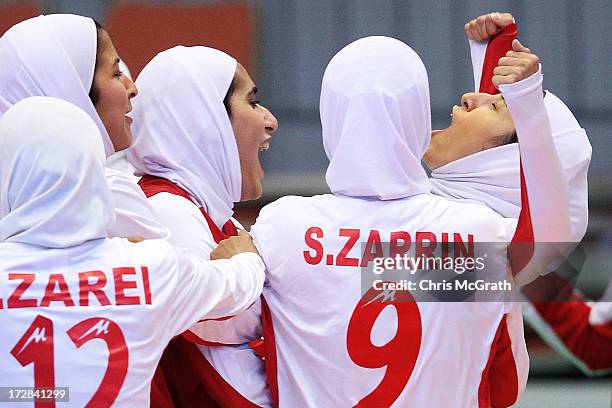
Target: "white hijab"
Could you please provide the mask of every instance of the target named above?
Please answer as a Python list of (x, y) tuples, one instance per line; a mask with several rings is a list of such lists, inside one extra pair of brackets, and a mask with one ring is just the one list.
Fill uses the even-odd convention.
[(235, 75), (237, 63), (235, 59), (218, 50), (202, 46), (192, 47), (178, 46), (160, 53), (147, 64), (137, 79), (138, 96), (134, 98), (132, 116), (134, 120), (133, 128), (135, 140), (128, 152), (128, 159), (135, 168), (137, 175), (147, 174), (167, 179), (177, 184), (188, 192), (197, 205), (205, 209), (217, 226), (221, 227), (233, 214), (233, 203), (241, 200), (241, 172), (237, 146), (230, 120), (223, 103), (224, 98)]
[(114, 220), (114, 210), (111, 195), (104, 177), (105, 154), (98, 129), (88, 115), (80, 109), (63, 100), (47, 97), (30, 97), (16, 103), (0, 118), (0, 242), (15, 242), (51, 248), (64, 248), (78, 245), (87, 241), (106, 237), (106, 229)]
[[(521, 206), (520, 189), (520, 157), (518, 144), (514, 143), (482, 151), (449, 163), (434, 170), (431, 175), (432, 192), (441, 196), (479, 201), (488, 206), (506, 218), (518, 218)], [(585, 131), (580, 126), (568, 107), (555, 95), (547, 91), (544, 100), (551, 127), (553, 140), (567, 180), (569, 184), (572, 237), (576, 242), (580, 241), (586, 231), (588, 220), (588, 198), (587, 175), (592, 149)]]
[(0, 39), (0, 116), (18, 101), (31, 96), (47, 96), (56, 97), (72, 103), (86, 112), (94, 121), (100, 132), (107, 156), (111, 155), (114, 151), (112, 143), (89, 97), (89, 93), (93, 80), (96, 58), (97, 40), (95, 23), (92, 19), (75, 15), (58, 14), (31, 18), (13, 26)]
[(320, 105), (323, 139), (325, 151), (330, 162), (325, 179), (334, 194), (391, 200), (431, 191), (427, 176), (420, 163), (422, 157), (430, 142), (431, 127), (429, 93), (427, 72), (420, 58), (410, 47), (398, 40), (387, 37), (366, 37), (349, 44), (334, 56), (327, 67), (323, 78)]

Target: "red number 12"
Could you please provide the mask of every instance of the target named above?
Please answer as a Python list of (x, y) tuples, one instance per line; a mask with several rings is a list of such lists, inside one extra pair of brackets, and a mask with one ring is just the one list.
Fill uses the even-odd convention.
[[(125, 379), (128, 367), (128, 351), (124, 336), (119, 326), (110, 319), (95, 317), (79, 322), (66, 332), (77, 348), (94, 339), (100, 339), (106, 342), (109, 351), (109, 355), (106, 372), (100, 385), (88, 403), (86, 407), (109, 406), (114, 402)], [(55, 388), (54, 368), (53, 323), (49, 318), (38, 315), (12, 350), (10, 352), (23, 367), (34, 363), (34, 387), (39, 388)], [(35, 408), (55, 408), (54, 400), (44, 401), (35, 400)]]

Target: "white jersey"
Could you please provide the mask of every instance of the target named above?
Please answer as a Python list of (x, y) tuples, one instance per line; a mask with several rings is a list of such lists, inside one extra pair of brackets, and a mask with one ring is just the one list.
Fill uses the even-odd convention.
[(119, 238), (94, 240), (78, 246), (64, 249), (50, 249), (10, 242), (0, 243), (0, 326), (4, 329), (0, 341), (0, 387), (69, 387), (69, 406), (148, 406), (151, 379), (164, 349), (172, 337), (182, 332), (200, 319), (221, 317), (244, 310), (259, 296), (264, 276), (262, 260), (251, 252), (218, 262), (201, 262), (181, 250), (175, 250), (164, 241), (153, 240), (135, 244)]
[[(505, 316), (513, 307), (513, 302), (491, 301), (472, 303), (419, 302), (409, 301), (410, 293), (404, 290), (389, 291), (382, 301), (372, 303), (372, 295), (385, 292), (371, 292), (363, 297), (362, 265), (368, 262), (368, 243), (411, 242), (416, 249), (424, 242), (439, 245), (450, 236), (457, 242), (499, 242), (505, 240), (505, 230), (500, 218), (485, 206), (458, 202), (425, 194), (408, 198), (384, 202), (373, 200), (325, 195), (310, 198), (286, 197), (264, 208), (251, 232), (267, 267), (267, 277), (264, 295), (268, 310), (268, 326), (264, 315), (264, 334), (266, 345), (275, 348), (275, 360), (266, 354), (268, 375), (272, 394), (277, 394), (280, 407), (354, 406), (360, 402), (370, 406), (416, 407), (427, 406), (475, 407), (488, 389), (485, 379), (491, 350), (499, 343), (498, 328), (507, 324)], [(506, 276), (506, 258), (503, 252), (488, 269), (489, 275)], [(294, 216), (308, 213), (308, 218)], [(510, 289), (508, 298), (515, 296)]]

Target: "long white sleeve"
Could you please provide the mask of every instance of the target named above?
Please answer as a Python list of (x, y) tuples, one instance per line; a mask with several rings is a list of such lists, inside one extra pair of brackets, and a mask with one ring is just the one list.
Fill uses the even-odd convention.
[(172, 319), (172, 331), (176, 334), (180, 334), (201, 319), (215, 319), (235, 315), (247, 309), (260, 297), (263, 286), (265, 266), (261, 258), (255, 253), (241, 253), (227, 260), (207, 261), (198, 260), (186, 252), (179, 251), (179, 283), (174, 306), (174, 319)]
[(560, 261), (567, 251), (567, 246), (540, 243), (566, 243), (571, 241), (571, 234), (568, 186), (553, 142), (551, 129), (544, 103), (541, 71), (515, 84), (501, 85), (500, 89), (513, 118), (518, 138), (523, 178), (522, 187), (522, 210), (512, 242), (537, 242), (533, 256), (528, 265), (518, 270), (513, 270), (517, 283), (523, 284), (536, 278), (539, 274), (548, 272), (548, 267), (551, 262)]

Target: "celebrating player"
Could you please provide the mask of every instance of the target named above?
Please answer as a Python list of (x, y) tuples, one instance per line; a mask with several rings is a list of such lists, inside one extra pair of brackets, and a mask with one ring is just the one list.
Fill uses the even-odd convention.
[(148, 406), (150, 381), (164, 349), (172, 337), (181, 333), (200, 319), (214, 319), (233, 315), (247, 308), (260, 295), (264, 278), (264, 265), (247, 234), (225, 240), (215, 252), (215, 256), (232, 259), (202, 262), (182, 250), (175, 250), (163, 240), (150, 240), (136, 244), (120, 238), (106, 239), (107, 228), (114, 220), (113, 199), (104, 178), (105, 154), (99, 131), (90, 116), (66, 101), (47, 97), (34, 97), (22, 100), (9, 109), (0, 120), (0, 313), (3, 332), (0, 341), (0, 385), (4, 387), (35, 387), (52, 391), (56, 387), (69, 387), (69, 402), (75, 406)]
[[(587, 302), (579, 291), (573, 290), (568, 280), (557, 274), (548, 274), (524, 288), (524, 295), (534, 303), (522, 302), (526, 321), (556, 350), (588, 375), (603, 375), (612, 369), (612, 356), (610, 345), (612, 337), (612, 309), (606, 300), (609, 296), (609, 289), (600, 302)], [(441, 138), (433, 138), (439, 144), (430, 146), (430, 150), (437, 150), (428, 156), (434, 163), (444, 156), (443, 150), (452, 151), (460, 158), (432, 171), (434, 192), (455, 197), (475, 199), (487, 204), (506, 217), (517, 218), (520, 210), (518, 146), (514, 145), (499, 147), (465, 157), (455, 149), (462, 147), (457, 137), (462, 132), (450, 131), (445, 143)], [(551, 125), (553, 138), (569, 188), (572, 241), (577, 243), (583, 238), (588, 222), (587, 172), (592, 150), (586, 134), (565, 104), (548, 90), (543, 98)], [(511, 48), (511, 43), (516, 36), (512, 15), (508, 13), (491, 13), (472, 20), (465, 26), (472, 50), (476, 88), (488, 92), (495, 92), (492, 82), (491, 66)], [(493, 104), (501, 106), (497, 129), (482, 127), (479, 133), (470, 128), (463, 136), (473, 137), (477, 134), (486, 136), (479, 141), (494, 141), (493, 132), (501, 136), (513, 127), (500, 97), (485, 93), (465, 94), (462, 100), (465, 111), (486, 108)], [(502, 144), (506, 144), (503, 137), (497, 137)], [(480, 74), (482, 67), (489, 72)], [(450, 128), (439, 134), (443, 134), (455, 126), (451, 124)]]
[[(131, 144), (131, 119), (125, 115), (132, 109), (130, 101), (137, 93), (134, 83), (120, 71), (118, 55), (107, 32), (90, 18), (62, 14), (35, 17), (15, 25), (0, 38), (0, 59), (3, 63), (0, 72), (0, 116), (20, 100), (30, 96), (52, 96), (71, 102), (86, 112), (96, 124), (100, 132), (107, 156), (126, 148)], [(109, 226), (109, 236), (140, 236), (146, 238), (159, 238), (166, 235), (166, 229), (157, 221), (154, 211), (136, 184), (123, 173), (107, 168), (105, 175), (115, 202), (115, 222)]]
[[(217, 49), (201, 47), (176, 47), (160, 53), (146, 65), (136, 81), (141, 93), (134, 100), (135, 143), (128, 153), (129, 160), (143, 177), (140, 184), (161, 220), (171, 233), (169, 240), (175, 245), (188, 248), (201, 259), (209, 259), (210, 252), (219, 241), (243, 228), (232, 217), (234, 203), (261, 197), (263, 171), (259, 162), (259, 152), (268, 148), (271, 137), (278, 127), (276, 119), (256, 98), (257, 89), (245, 69), (233, 58)], [(239, 407), (270, 406), (261, 360), (247, 344), (230, 347), (212, 346), (201, 338), (200, 327), (195, 327), (183, 336), (199, 346), (178, 339), (170, 345), (172, 349), (162, 361), (162, 368), (166, 373), (166, 382), (175, 383), (169, 389), (182, 388), (182, 392), (175, 392), (173, 398), (200, 404), (203, 396), (186, 391), (185, 383), (198, 378), (216, 401), (223, 406)], [(186, 370), (191, 364), (192, 374), (177, 374), (181, 369)], [(208, 322), (207, 327), (214, 326), (216, 322)], [(195, 384), (193, 389), (202, 390)]]

